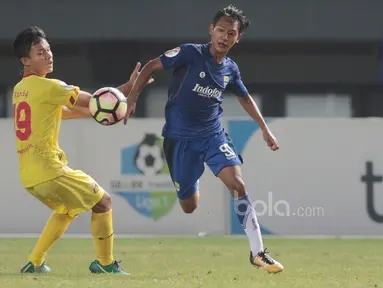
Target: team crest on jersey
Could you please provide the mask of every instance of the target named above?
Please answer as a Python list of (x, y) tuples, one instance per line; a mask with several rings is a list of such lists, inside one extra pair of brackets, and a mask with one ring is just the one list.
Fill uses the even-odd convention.
[(206, 75), (204, 71), (202, 71), (203, 72), (200, 72), (199, 76), (201, 76), (199, 77), (203, 79)]
[(175, 57), (180, 51), (180, 47), (176, 47), (176, 48), (169, 50), (164, 53), (165, 56), (169, 58)]
[(230, 81), (228, 76), (224, 76), (223, 79), (224, 83), (224, 87), (226, 87), (229, 82)]

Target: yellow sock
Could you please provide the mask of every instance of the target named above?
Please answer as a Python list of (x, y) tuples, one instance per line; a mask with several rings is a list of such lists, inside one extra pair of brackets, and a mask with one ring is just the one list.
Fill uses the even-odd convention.
[(35, 267), (40, 267), (45, 260), (46, 255), (49, 249), (57, 239), (61, 237), (65, 232), (70, 224), (74, 219), (73, 217), (66, 215), (61, 214), (53, 213), (50, 217), (46, 224), (42, 233), (38, 241), (35, 246), (29, 259)]
[(113, 260), (113, 250), (114, 238), (113, 229), (112, 212), (110, 209), (108, 212), (102, 213), (92, 213), (91, 222), (91, 228), (92, 234), (94, 238), (95, 243), (97, 260), (98, 260), (100, 264), (104, 266), (112, 264)]

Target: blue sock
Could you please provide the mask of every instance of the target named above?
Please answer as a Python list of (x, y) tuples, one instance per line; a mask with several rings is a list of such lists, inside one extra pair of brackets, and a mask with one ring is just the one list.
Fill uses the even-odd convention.
[(250, 246), (253, 256), (254, 256), (264, 249), (263, 246), (262, 238), (260, 229), (255, 211), (249, 195), (247, 193), (245, 196), (234, 200), (234, 209), (238, 217), (239, 221), (243, 228), (248, 238)]

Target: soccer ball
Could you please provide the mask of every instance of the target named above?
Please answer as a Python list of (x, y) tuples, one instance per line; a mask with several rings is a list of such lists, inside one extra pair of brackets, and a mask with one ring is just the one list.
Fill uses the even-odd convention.
[(139, 145), (135, 154), (135, 166), (140, 172), (146, 176), (154, 176), (160, 174), (163, 169), (165, 165), (165, 159), (163, 151), (161, 146), (158, 142), (159, 138), (153, 134), (147, 134), (144, 139)]
[(105, 87), (101, 88), (94, 93), (93, 94), (89, 104), (89, 111), (91, 115), (96, 121), (102, 125), (108, 126), (113, 125), (117, 123), (125, 117), (127, 110), (127, 102), (124, 94), (117, 89), (112, 87)]

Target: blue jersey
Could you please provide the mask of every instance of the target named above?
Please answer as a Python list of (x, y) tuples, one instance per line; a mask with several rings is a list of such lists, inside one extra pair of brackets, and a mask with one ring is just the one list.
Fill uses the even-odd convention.
[(174, 139), (198, 139), (207, 137), (223, 130), (220, 119), (222, 112), (223, 92), (227, 89), (239, 97), (244, 97), (249, 94), (241, 79), (239, 68), (235, 62), (228, 57), (224, 57), (222, 63), (218, 64), (209, 51), (209, 44), (183, 44), (181, 46), (168, 51), (161, 55), (160, 59), (165, 70), (169, 69), (173, 69), (173, 73), (170, 85), (168, 91), (168, 99), (165, 109), (165, 116), (166, 122), (164, 126), (162, 136)]

